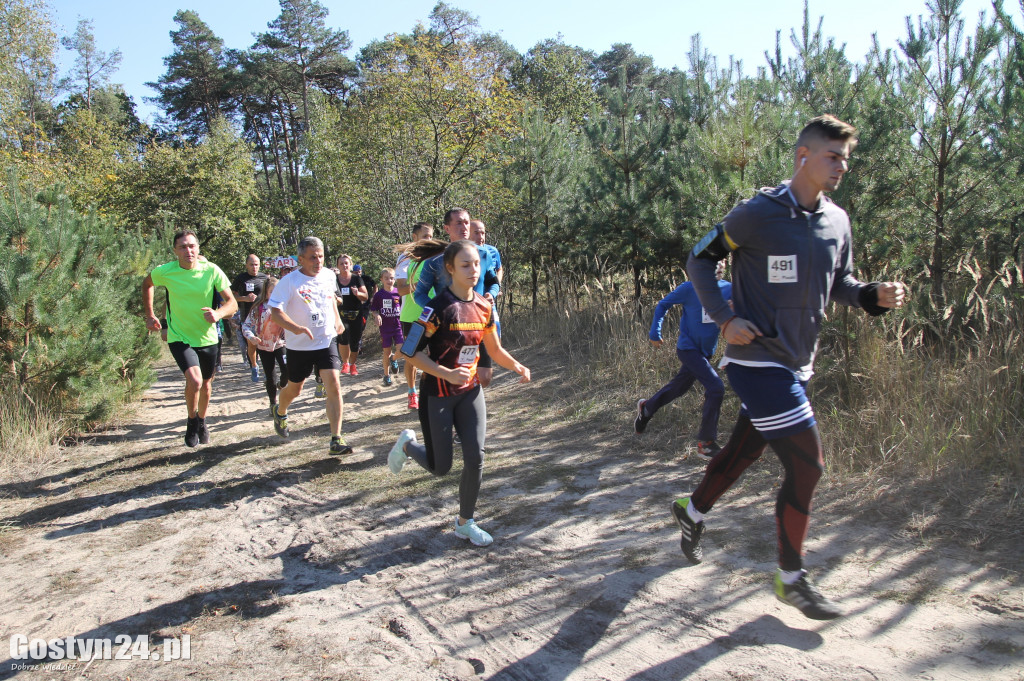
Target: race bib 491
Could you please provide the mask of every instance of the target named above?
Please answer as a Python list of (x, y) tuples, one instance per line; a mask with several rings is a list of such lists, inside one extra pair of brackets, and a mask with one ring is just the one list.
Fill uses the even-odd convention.
[(777, 256), (768, 255), (767, 265), (768, 283), (795, 283), (798, 281), (797, 270), (797, 256), (795, 255)]

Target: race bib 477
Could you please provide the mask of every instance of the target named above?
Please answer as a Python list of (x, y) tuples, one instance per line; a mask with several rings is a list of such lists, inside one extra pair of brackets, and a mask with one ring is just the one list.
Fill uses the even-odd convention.
[(468, 365), (473, 363), (477, 358), (479, 350), (479, 345), (466, 345), (461, 348), (458, 359), (458, 365)]

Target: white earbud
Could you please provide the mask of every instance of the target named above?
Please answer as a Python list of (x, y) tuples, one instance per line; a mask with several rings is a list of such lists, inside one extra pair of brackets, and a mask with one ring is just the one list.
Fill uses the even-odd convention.
[(801, 167), (805, 165), (806, 163), (806, 157), (805, 157), (801, 159)]

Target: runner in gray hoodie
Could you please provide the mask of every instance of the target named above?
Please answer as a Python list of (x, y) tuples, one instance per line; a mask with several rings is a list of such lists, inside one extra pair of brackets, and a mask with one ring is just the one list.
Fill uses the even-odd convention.
[[(742, 401), (742, 409), (730, 439), (709, 464), (701, 482), (692, 495), (675, 501), (671, 508), (682, 532), (681, 548), (692, 564), (701, 562), (704, 515), (770, 444), (786, 470), (776, 503), (779, 567), (774, 580), (776, 597), (814, 619), (833, 619), (842, 613), (808, 581), (802, 568), (802, 546), (806, 535), (814, 489), (824, 469), (821, 438), (804, 388), (812, 373), (821, 322), (830, 299), (878, 315), (903, 304), (906, 288), (899, 282), (862, 283), (854, 277), (850, 223), (847, 214), (823, 194), (837, 188), (856, 144), (856, 129), (827, 114), (811, 120), (802, 130), (796, 144), (793, 178), (774, 188), (762, 189), (755, 197), (738, 205), (693, 248), (686, 267), (702, 305), (721, 329), (728, 344), (722, 361), (731, 385)], [(733, 308), (723, 299), (715, 277), (716, 261), (733, 256)]]

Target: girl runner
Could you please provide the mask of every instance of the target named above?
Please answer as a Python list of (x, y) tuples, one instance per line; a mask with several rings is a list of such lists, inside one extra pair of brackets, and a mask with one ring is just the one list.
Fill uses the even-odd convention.
[[(460, 510), (454, 526), (456, 534), (478, 546), (486, 546), (493, 542), (492, 536), (475, 524), (474, 515), (482, 477), (483, 455), (486, 426), (486, 405), (476, 371), (481, 343), (499, 365), (522, 376), (521, 382), (530, 381), (530, 371), (504, 350), (494, 330), (493, 305), (473, 290), (480, 276), (480, 261), (476, 244), (461, 239), (444, 248), (444, 266), (451, 278), (451, 284), (432, 299), (412, 328), (401, 350), (406, 359), (423, 372), (419, 413), (425, 443), (419, 444), (412, 429), (403, 430), (389, 454), (388, 463), (392, 473), (399, 473), (409, 457), (433, 474), (440, 476), (449, 472), (453, 462), (452, 426), (461, 437), (464, 465), (459, 489)], [(429, 239), (413, 246), (412, 258), (419, 261), (435, 252), (437, 243)]]
[(394, 287), (395, 280), (394, 271), (388, 267), (382, 271), (380, 288), (376, 291), (370, 304), (370, 310), (374, 313), (379, 329), (383, 346), (382, 358), (384, 373), (383, 383), (390, 387), (393, 383), (391, 376), (392, 371), (397, 374), (399, 370), (397, 359), (399, 348), (404, 339), (399, 319), (402, 302), (402, 298)]
[[(279, 280), (270, 276), (265, 283), (261, 292), (254, 302), (249, 314), (242, 324), (242, 332), (246, 340), (256, 347), (257, 354), (263, 366), (266, 389), (270, 403), (271, 415), (277, 403), (277, 391), (279, 387), (283, 388), (287, 381), (284, 330), (271, 319), (270, 307), (266, 303)], [(280, 379), (276, 382), (273, 375), (276, 363), (280, 370)]]

